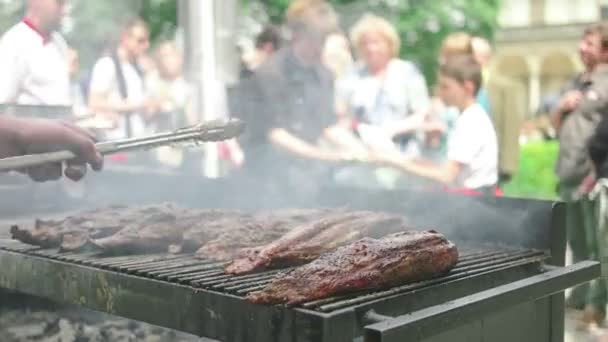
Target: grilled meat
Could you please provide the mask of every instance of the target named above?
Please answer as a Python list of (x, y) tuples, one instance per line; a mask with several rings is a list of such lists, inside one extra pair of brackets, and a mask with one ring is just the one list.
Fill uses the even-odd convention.
[(232, 227), (226, 222), (248, 217), (248, 215), (238, 211), (213, 209), (190, 209), (170, 212), (161, 212), (143, 217), (111, 236), (91, 241), (95, 246), (113, 254), (120, 253), (155, 252), (162, 252), (171, 251), (176, 253), (191, 252), (195, 251), (203, 244), (217, 236), (223, 231)]
[(380, 239), (366, 238), (323, 255), (311, 263), (279, 276), (263, 290), (254, 292), (247, 296), (247, 300), (256, 304), (286, 304), (293, 305), (342, 294), (366, 290), (375, 290), (397, 285), (421, 281), (448, 273), (456, 265), (458, 258), (457, 247), (436, 231), (427, 232), (403, 232), (390, 235)]
[(288, 225), (274, 225), (266, 226), (261, 222), (250, 221), (236, 222), (233, 221), (233, 225), (228, 229), (216, 238), (206, 243), (196, 252), (196, 256), (202, 259), (221, 261), (229, 260), (239, 255), (243, 249), (267, 243), (279, 237), (287, 231)]
[(344, 222), (338, 223), (318, 234), (308, 241), (299, 244), (294, 247), (283, 250), (275, 254), (271, 259), (270, 267), (280, 267), (297, 265), (306, 263), (315, 260), (323, 253), (334, 250), (340, 246), (353, 242), (364, 237), (380, 237), (388, 234), (402, 231), (406, 229), (404, 220), (400, 217), (383, 213), (361, 213), (362, 217)]
[(203, 245), (218, 238), (222, 233), (234, 225), (234, 222), (240, 222), (252, 216), (241, 211), (231, 210), (209, 209), (211, 210), (199, 210), (198, 218), (193, 225), (183, 232), (182, 238), (175, 247), (173, 252), (189, 253), (197, 251)]
[(298, 265), (314, 260), (325, 252), (331, 251), (340, 246), (366, 236), (380, 236), (398, 231), (404, 230), (404, 220), (400, 217), (384, 213), (362, 212), (343, 213), (329, 214), (324, 218), (300, 225), (277, 240), (263, 247), (250, 250), (241, 257), (235, 260), (226, 268), (226, 272), (232, 274), (243, 274), (262, 269)]
[(150, 253), (167, 251), (170, 245), (177, 243), (182, 239), (183, 232), (192, 225), (192, 220), (178, 220), (174, 213), (164, 212), (154, 213), (128, 225), (118, 232), (108, 237), (96, 239), (90, 241), (94, 246), (108, 254), (130, 254), (146, 252)]
[(11, 227), (12, 238), (25, 243), (47, 248), (54, 248), (61, 247), (66, 250), (77, 250), (81, 248), (88, 242), (89, 238), (103, 238), (112, 235), (142, 216), (161, 211), (174, 210), (173, 206), (169, 204), (134, 207), (115, 206), (87, 211), (58, 220), (45, 220), (37, 219), (32, 227), (15, 226)]
[(273, 241), (279, 238), (298, 225), (315, 218), (322, 217), (330, 212), (329, 210), (318, 209), (290, 209), (277, 211), (260, 213), (252, 216), (239, 218), (225, 222), (216, 222), (224, 225), (223, 230), (216, 238), (206, 243), (197, 251), (196, 255), (202, 259), (223, 261), (232, 259), (239, 256), (245, 255), (249, 249), (264, 245)]

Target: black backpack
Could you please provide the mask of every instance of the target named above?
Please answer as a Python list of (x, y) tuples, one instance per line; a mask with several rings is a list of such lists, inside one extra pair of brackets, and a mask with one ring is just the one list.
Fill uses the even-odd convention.
[[(115, 69), (116, 80), (117, 80), (119, 92), (124, 101), (128, 98), (128, 89), (126, 81), (118, 55), (116, 51), (114, 51), (111, 56)], [(131, 117), (133, 113), (125, 113), (126, 121), (126, 127), (127, 137), (131, 138), (133, 134), (132, 131)], [(144, 73), (143, 71), (137, 62), (132, 64), (137, 73), (142, 80), (144, 79)]]

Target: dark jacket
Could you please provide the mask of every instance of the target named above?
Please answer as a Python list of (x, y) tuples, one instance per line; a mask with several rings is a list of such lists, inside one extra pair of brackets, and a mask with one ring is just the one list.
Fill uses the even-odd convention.
[(585, 177), (589, 175), (592, 170), (592, 166), (588, 151), (588, 144), (590, 139), (594, 133), (597, 126), (603, 117), (608, 115), (608, 65), (603, 65), (598, 67), (592, 75), (588, 85), (583, 92), (583, 99), (577, 108), (571, 113), (566, 115), (559, 133), (560, 150), (556, 170), (561, 185), (568, 188), (577, 187), (581, 184)]
[(280, 177), (298, 178), (296, 174), (301, 173), (302, 177), (313, 178), (320, 174), (313, 171), (320, 163), (295, 157), (269, 141), (269, 134), (273, 129), (280, 128), (285, 129), (293, 135), (312, 144), (317, 144), (325, 129), (335, 123), (333, 76), (320, 62), (316, 65), (304, 65), (298, 61), (290, 48), (286, 47), (280, 50), (255, 70), (253, 74), (239, 85), (236, 91), (237, 101), (232, 111), (247, 123), (247, 130), (239, 140), (245, 153), (247, 171), (275, 181)]

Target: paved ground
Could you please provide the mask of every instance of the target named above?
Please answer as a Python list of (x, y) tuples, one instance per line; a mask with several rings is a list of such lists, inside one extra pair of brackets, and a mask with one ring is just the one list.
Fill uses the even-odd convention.
[(568, 311), (566, 315), (566, 331), (565, 338), (564, 342), (598, 342), (600, 336), (608, 336), (608, 329), (604, 328), (592, 327), (587, 330), (583, 331), (577, 328), (577, 321), (581, 314), (580, 312)]

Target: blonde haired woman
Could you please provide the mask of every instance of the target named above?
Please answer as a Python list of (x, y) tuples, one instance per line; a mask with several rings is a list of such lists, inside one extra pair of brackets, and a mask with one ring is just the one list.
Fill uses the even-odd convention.
[[(424, 116), (430, 104), (426, 81), (416, 66), (411, 62), (399, 59), (400, 45), (399, 36), (393, 25), (384, 18), (371, 14), (365, 14), (352, 28), (350, 38), (359, 59), (354, 69), (337, 87), (340, 101), (344, 104), (344, 112), (338, 114), (347, 115), (354, 121), (364, 142), (376, 148), (389, 148), (393, 145), (403, 150), (413, 157), (419, 154), (415, 134), (424, 120)], [(392, 141), (401, 141), (396, 146)]]

